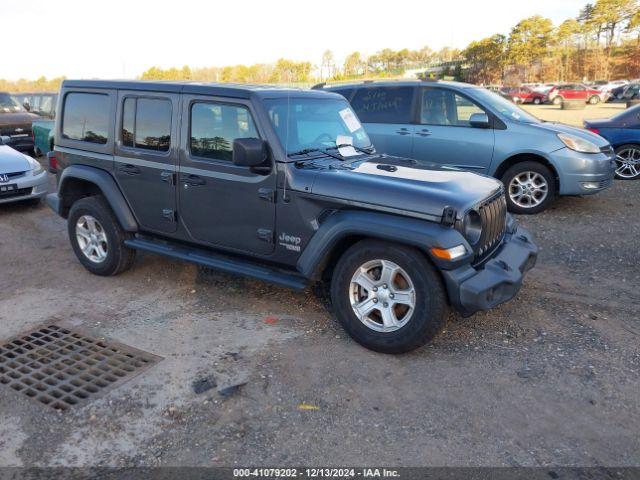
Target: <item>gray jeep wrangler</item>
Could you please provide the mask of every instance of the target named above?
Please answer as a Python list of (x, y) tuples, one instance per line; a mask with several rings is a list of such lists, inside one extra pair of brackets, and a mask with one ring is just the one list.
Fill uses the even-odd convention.
[(444, 327), (450, 306), (465, 316), (513, 298), (521, 286), (524, 275), (536, 262), (537, 250), (528, 233), (508, 216), (502, 184), (489, 177), (376, 153), (358, 119), (344, 98), (334, 93), (257, 86), (125, 81), (64, 81), (60, 92), (55, 137), (55, 162), (57, 166), (57, 192), (46, 197), (51, 208), (68, 221), (69, 239), (80, 262), (92, 273), (112, 276), (131, 267), (136, 250), (148, 251), (297, 289), (319, 282), (328, 286), (334, 314), (354, 340), (373, 350), (391, 353), (406, 352), (427, 343)]

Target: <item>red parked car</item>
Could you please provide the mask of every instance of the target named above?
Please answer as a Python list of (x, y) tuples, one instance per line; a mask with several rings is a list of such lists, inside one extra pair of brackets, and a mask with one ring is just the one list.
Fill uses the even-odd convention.
[(545, 99), (544, 94), (535, 91), (527, 87), (522, 87), (510, 93), (510, 97), (511, 96), (514, 103), (532, 103), (538, 105), (543, 103)]
[(570, 100), (582, 100), (591, 104), (598, 104), (602, 99), (603, 92), (593, 89), (581, 84), (565, 84), (553, 87), (547, 94), (548, 100), (557, 105), (562, 103), (563, 99)]

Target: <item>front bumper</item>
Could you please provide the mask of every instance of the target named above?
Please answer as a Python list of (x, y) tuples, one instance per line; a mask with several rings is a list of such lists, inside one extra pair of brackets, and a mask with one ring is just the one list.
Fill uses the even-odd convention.
[(612, 185), (616, 166), (614, 153), (608, 154), (604, 153), (588, 154), (576, 152), (568, 148), (563, 148), (552, 153), (550, 159), (557, 171), (559, 178), (559, 195), (585, 195), (597, 193), (608, 188)]
[(488, 310), (513, 298), (521, 288), (525, 274), (535, 265), (538, 253), (538, 249), (527, 230), (521, 227), (513, 225), (512, 229), (506, 234), (502, 245), (492, 257), (479, 267), (465, 265), (454, 270), (442, 271), (451, 305), (464, 316), (468, 316), (480, 310)]
[(46, 171), (35, 176), (29, 175), (25, 175), (9, 182), (11, 184), (16, 184), (17, 190), (8, 194), (0, 192), (0, 204), (16, 202), (44, 197), (47, 193), (48, 189), (48, 179)]

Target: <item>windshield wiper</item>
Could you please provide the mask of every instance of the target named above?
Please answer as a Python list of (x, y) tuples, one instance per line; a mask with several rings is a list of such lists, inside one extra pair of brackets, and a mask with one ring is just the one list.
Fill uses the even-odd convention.
[[(320, 153), (327, 156), (334, 158), (343, 162), (343, 158), (332, 154), (327, 152), (328, 148), (327, 149), (313, 148), (308, 148), (299, 151), (287, 154), (290, 156), (307, 155), (311, 153)], [(316, 157), (298, 161), (299, 162), (304, 162), (316, 159), (314, 158)], [(329, 147), (334, 148), (336, 147)]]

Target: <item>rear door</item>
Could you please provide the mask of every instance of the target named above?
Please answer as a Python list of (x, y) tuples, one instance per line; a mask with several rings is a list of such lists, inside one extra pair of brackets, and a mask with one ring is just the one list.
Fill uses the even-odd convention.
[(493, 155), (495, 137), (493, 128), (475, 128), (470, 125), (469, 120), (470, 116), (475, 113), (484, 113), (489, 115), (481, 106), (462, 93), (445, 88), (435, 87), (422, 87), (418, 113), (418, 125), (416, 125), (411, 158), (462, 168), (478, 172), (485, 173), (490, 165)]
[(413, 135), (414, 127), (412, 120), (414, 109), (414, 99), (417, 88), (410, 86), (380, 86), (378, 87), (363, 87), (356, 90), (351, 101), (352, 106), (358, 116), (377, 151), (383, 153), (410, 158), (413, 144)]
[(266, 256), (274, 250), (276, 172), (273, 165), (269, 172), (257, 172), (248, 167), (237, 166), (232, 163), (232, 145), (236, 138), (265, 138), (254, 118), (251, 102), (247, 100), (191, 95), (184, 95), (182, 110), (182, 148), (180, 154), (179, 177), (179, 215), (193, 241)]
[(117, 123), (117, 130), (114, 161), (115, 177), (143, 230), (160, 233), (171, 233), (176, 231), (176, 175), (179, 139), (179, 95), (164, 93), (144, 93), (133, 91), (120, 91), (118, 96)]

